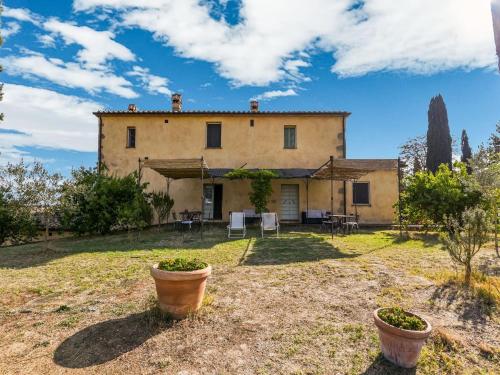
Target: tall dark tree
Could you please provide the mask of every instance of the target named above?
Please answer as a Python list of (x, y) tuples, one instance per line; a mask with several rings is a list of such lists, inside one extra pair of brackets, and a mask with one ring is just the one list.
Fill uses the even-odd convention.
[(468, 136), (465, 129), (463, 129), (461, 137), (461, 153), (462, 151), (461, 157), (461, 161), (467, 165), (467, 171), (470, 175), (471, 169), (469, 163), (469, 162), (472, 157), (472, 151), (469, 142)]
[(426, 164), (427, 170), (435, 173), (441, 164), (447, 164), (451, 169), (452, 163), (452, 140), (448, 123), (447, 109), (442, 96), (440, 94), (437, 96), (432, 98), (429, 105), (428, 116), (427, 145), (427, 151)]

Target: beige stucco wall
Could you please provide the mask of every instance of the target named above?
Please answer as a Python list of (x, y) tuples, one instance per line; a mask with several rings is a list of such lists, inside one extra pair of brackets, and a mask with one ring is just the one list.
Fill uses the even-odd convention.
[[(246, 164), (245, 168), (317, 168), (327, 161), (330, 155), (340, 159), (343, 155), (342, 116), (295, 116), (285, 115), (253, 116), (249, 115), (241, 116), (223, 115), (213, 116), (184, 114), (180, 116), (128, 114), (124, 115), (107, 115), (102, 117), (101, 157), (111, 173), (122, 176), (137, 170), (139, 158), (161, 159), (176, 158), (197, 158), (203, 156), (210, 168), (236, 168)], [(372, 206), (359, 208), (361, 221), (369, 223), (391, 223), (393, 216), (392, 204), (397, 200), (397, 175), (395, 171), (379, 171), (366, 176), (371, 183)], [(169, 186), (170, 194), (175, 200), (174, 211), (199, 210), (201, 202), (201, 181), (196, 179), (174, 180)], [(228, 220), (229, 211), (236, 211), (252, 207), (247, 197), (251, 187), (248, 181), (231, 181), (224, 179), (215, 179), (213, 183), (223, 183), (223, 220)], [(309, 209), (330, 209), (330, 181), (311, 180), (309, 184)], [(299, 212), (306, 210), (307, 204), (306, 184), (305, 179), (273, 180), (273, 194), (268, 209), (280, 213), (280, 198), (281, 184), (299, 184)], [(205, 148), (207, 122), (218, 122), (222, 124), (221, 149), (211, 149)], [(149, 190), (163, 190), (167, 188), (166, 179), (155, 171), (145, 168), (143, 172), (143, 180), (150, 183)], [(297, 129), (297, 149), (284, 149), (284, 125), (295, 125)], [(334, 212), (343, 213), (342, 182), (334, 182)], [(136, 127), (136, 148), (126, 149), (127, 127)], [(347, 183), (347, 212), (351, 210), (350, 183)], [(250, 127), (250, 119), (254, 119), (254, 126)]]
[(395, 222), (394, 205), (398, 199), (398, 178), (396, 170), (383, 170), (374, 172), (368, 174), (359, 179), (359, 182), (369, 182), (369, 197), (370, 205), (358, 205), (355, 207), (352, 200), (352, 183), (348, 181), (346, 191), (347, 213), (353, 213), (357, 211), (361, 223), (370, 224), (389, 224)]

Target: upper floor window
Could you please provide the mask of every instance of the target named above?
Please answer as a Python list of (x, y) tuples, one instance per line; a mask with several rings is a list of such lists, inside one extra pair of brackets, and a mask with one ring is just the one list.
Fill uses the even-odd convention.
[(296, 148), (296, 128), (297, 127), (288, 125), (284, 127), (284, 148), (287, 149), (292, 149)]
[(368, 205), (370, 204), (369, 183), (367, 182), (353, 182), (353, 204), (358, 205)]
[(127, 148), (135, 148), (136, 146), (136, 128), (134, 127), (128, 127), (127, 130)]
[(221, 146), (221, 124), (219, 123), (208, 123), (207, 125), (206, 140), (206, 147), (209, 148), (220, 148)]

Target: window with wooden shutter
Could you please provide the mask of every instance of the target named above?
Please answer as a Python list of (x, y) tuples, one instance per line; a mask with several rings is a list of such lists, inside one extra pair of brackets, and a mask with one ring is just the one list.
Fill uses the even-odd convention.
[(285, 126), (284, 131), (284, 148), (287, 149), (292, 149), (296, 148), (296, 127), (294, 126)]
[(368, 182), (354, 182), (353, 185), (353, 204), (356, 205), (369, 205), (370, 203), (369, 184)]
[(127, 148), (135, 148), (136, 146), (136, 128), (134, 127), (128, 127), (127, 130)]
[(221, 146), (221, 124), (219, 123), (208, 123), (207, 126), (207, 133), (206, 147), (209, 148), (220, 148)]

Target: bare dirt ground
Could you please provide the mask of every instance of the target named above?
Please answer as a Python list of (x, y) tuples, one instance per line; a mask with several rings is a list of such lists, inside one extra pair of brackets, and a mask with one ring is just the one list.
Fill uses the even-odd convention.
[[(481, 280), (494, 290), (485, 296), (483, 289), (468, 291), (452, 279), (455, 274), (448, 257), (435, 237), (419, 235), (411, 241), (399, 241), (395, 232), (376, 231), (331, 239), (325, 234), (290, 230), (280, 238), (260, 239), (256, 237), (228, 242), (222, 230), (212, 229), (205, 241), (198, 241), (196, 234), (180, 237), (173, 233), (148, 233), (137, 240), (121, 235), (99, 238), (55, 241), (47, 254), (42, 244), (0, 249), (0, 374), (94, 373), (101, 374), (359, 374), (495, 374), (500, 367), (500, 321), (495, 298), (500, 264), (491, 249), (485, 249), (477, 263), (487, 275)], [(202, 310), (184, 321), (168, 321), (156, 310), (154, 284), (148, 273), (148, 265), (160, 258), (179, 254), (207, 259), (214, 267)], [(372, 321), (372, 312), (378, 306), (400, 305), (426, 317), (434, 327), (434, 334), (425, 347), (416, 369), (401, 370), (384, 360), (380, 353), (377, 333)]]

